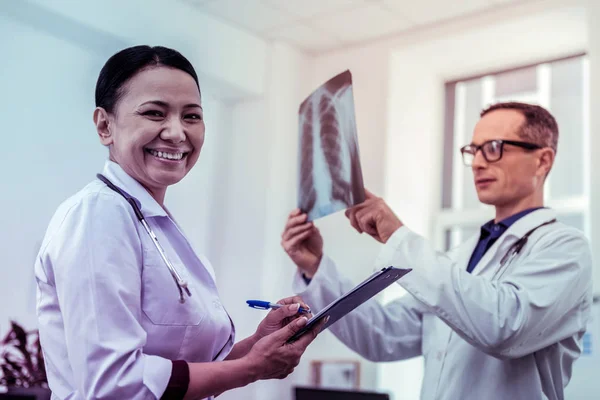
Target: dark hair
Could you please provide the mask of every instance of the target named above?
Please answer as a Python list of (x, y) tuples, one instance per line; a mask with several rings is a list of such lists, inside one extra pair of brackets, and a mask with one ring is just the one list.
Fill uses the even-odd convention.
[(112, 113), (116, 104), (123, 94), (123, 87), (127, 81), (140, 71), (148, 67), (165, 66), (175, 68), (185, 72), (192, 76), (200, 91), (197, 75), (191, 63), (181, 54), (177, 51), (172, 49), (160, 46), (151, 47), (146, 45), (141, 45), (127, 48), (120, 51), (109, 58), (101, 70), (97, 81), (95, 93), (95, 99), (96, 107), (103, 107), (107, 112)]
[(542, 146), (552, 148), (556, 154), (557, 149), (559, 130), (557, 122), (550, 112), (541, 106), (517, 102), (504, 102), (492, 105), (482, 111), (480, 115), (481, 117), (495, 110), (505, 109), (518, 111), (525, 117), (525, 121), (520, 130), (519, 134), (523, 139)]

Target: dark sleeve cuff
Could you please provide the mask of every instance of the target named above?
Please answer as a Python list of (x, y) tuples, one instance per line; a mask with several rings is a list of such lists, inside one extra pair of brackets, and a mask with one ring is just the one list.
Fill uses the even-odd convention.
[(307, 278), (303, 272), (301, 275), (303, 279), (307, 286), (308, 285), (309, 285), (312, 279), (311, 278)]
[(166, 389), (160, 400), (183, 400), (188, 388), (190, 380), (188, 362), (181, 360), (172, 361), (173, 367), (171, 376)]

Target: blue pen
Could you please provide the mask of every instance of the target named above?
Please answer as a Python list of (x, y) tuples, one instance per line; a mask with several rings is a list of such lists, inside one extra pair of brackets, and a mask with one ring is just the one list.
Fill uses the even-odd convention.
[[(271, 303), (267, 301), (253, 300), (248, 300), (246, 301), (250, 308), (267, 310), (268, 309), (277, 309), (287, 305), (285, 305), (273, 303)], [(310, 313), (310, 309), (306, 309), (302, 307), (300, 307), (298, 311), (298, 312), (303, 313)]]

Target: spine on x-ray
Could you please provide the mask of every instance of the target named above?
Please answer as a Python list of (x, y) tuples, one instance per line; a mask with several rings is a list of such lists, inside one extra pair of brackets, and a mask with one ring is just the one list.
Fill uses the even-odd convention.
[(346, 204), (350, 203), (349, 195), (350, 191), (350, 183), (344, 178), (344, 174), (348, 175), (348, 171), (344, 171), (345, 166), (342, 160), (342, 152), (343, 140), (340, 119), (342, 113), (336, 108), (337, 104), (333, 99), (334, 94), (326, 92), (319, 98), (319, 112), (320, 134), (321, 144), (323, 153), (327, 162), (332, 183), (331, 194), (332, 199), (338, 200)]
[(300, 182), (299, 192), (300, 196), (300, 208), (306, 212), (310, 211), (314, 206), (316, 202), (316, 194), (313, 176), (313, 153), (314, 149), (313, 132), (313, 111), (312, 104), (308, 101), (301, 110), (300, 114), (301, 136), (300, 151), (301, 149)]

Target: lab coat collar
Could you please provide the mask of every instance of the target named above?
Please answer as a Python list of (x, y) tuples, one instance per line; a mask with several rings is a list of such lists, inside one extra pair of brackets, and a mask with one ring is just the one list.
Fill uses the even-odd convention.
[(549, 208), (540, 208), (522, 217), (511, 225), (504, 234), (503, 236), (508, 234), (518, 238), (520, 238), (525, 235), (528, 231), (537, 226), (543, 223), (551, 220), (558, 217), (556, 211)]
[(103, 170), (103, 175), (107, 177), (111, 182), (132, 197), (140, 208), (145, 217), (168, 216), (167, 211), (157, 203), (157, 202), (143, 186), (136, 180), (125, 172), (120, 165), (110, 160), (106, 160)]
[[(556, 211), (548, 208), (540, 208), (522, 217), (511, 225), (497, 241), (489, 248), (480, 261), (475, 267), (472, 273), (474, 275), (480, 275), (491, 267), (499, 268), (499, 263), (491, 263), (492, 260), (495, 259), (498, 251), (510, 245), (504, 246), (504, 243), (510, 240), (511, 244), (525, 235), (529, 230), (557, 217)], [(474, 246), (468, 246), (472, 254)], [(470, 258), (470, 253), (464, 255)]]

